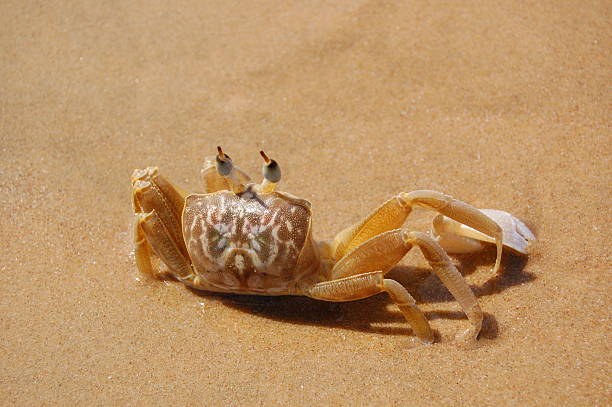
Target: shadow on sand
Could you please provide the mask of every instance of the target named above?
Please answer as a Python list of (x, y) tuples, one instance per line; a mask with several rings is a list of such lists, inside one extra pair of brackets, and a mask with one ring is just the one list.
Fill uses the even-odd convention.
[[(351, 330), (392, 335), (412, 335), (412, 331), (399, 311), (391, 307), (387, 310), (387, 305), (392, 303), (387, 295), (378, 295), (358, 301), (339, 303), (319, 301), (304, 297), (282, 296), (256, 296), (212, 293), (189, 289), (195, 294), (209, 300), (215, 300), (236, 309), (263, 317), (287, 323), (333, 327)], [(441, 303), (455, 301), (446, 288), (429, 269), (405, 266), (397, 266), (386, 275), (402, 283), (414, 297), (419, 304), (430, 303)], [(501, 272), (480, 285), (470, 285), (477, 297), (492, 295), (502, 292), (507, 288), (525, 283), (535, 279), (534, 275), (523, 271), (528, 258), (504, 253)], [(495, 248), (475, 254), (456, 256), (459, 260), (458, 268), (466, 278), (482, 265), (495, 263)], [(495, 339), (498, 334), (498, 325), (494, 315), (485, 312), (480, 338)], [(463, 320), (467, 318), (463, 312), (438, 310), (424, 313), (429, 321), (437, 319)]]

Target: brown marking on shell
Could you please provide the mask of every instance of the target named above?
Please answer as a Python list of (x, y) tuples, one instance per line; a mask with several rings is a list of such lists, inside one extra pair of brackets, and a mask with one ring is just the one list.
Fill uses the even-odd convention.
[(266, 294), (285, 293), (301, 276), (296, 266), (310, 229), (310, 208), (308, 202), (279, 193), (273, 193), (240, 197), (232, 192), (222, 191), (212, 194), (187, 196), (183, 217), (183, 232), (188, 251), (196, 271), (208, 286), (224, 291), (252, 292)]

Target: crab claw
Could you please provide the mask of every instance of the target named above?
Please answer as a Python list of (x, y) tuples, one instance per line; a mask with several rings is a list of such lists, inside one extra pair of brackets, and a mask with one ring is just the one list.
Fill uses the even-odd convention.
[[(462, 224), (443, 215), (439, 215), (434, 218), (433, 222), (432, 233), (442, 247), (449, 253), (467, 253), (479, 250), (482, 246), (481, 242), (486, 242), (495, 243), (494, 239), (468, 226)], [(535, 240), (535, 236), (524, 223), (509, 213), (501, 210), (485, 209), (480, 210), (498, 224), (503, 230), (503, 245), (508, 248), (520, 254), (527, 255), (529, 244)]]

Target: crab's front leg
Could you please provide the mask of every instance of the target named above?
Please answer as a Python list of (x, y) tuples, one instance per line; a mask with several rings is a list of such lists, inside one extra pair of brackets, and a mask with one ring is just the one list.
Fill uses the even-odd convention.
[(187, 280), (194, 276), (182, 235), (181, 222), (181, 215), (184, 204), (185, 195), (167, 180), (158, 174), (157, 168), (150, 167), (142, 170), (135, 170), (132, 176), (133, 196), (134, 209), (136, 217), (134, 232), (135, 246), (135, 255), (138, 268), (142, 273), (158, 277), (159, 271), (154, 270), (151, 261), (152, 252), (163, 261), (175, 277), (181, 280)]
[(462, 224), (469, 226), (485, 235), (490, 236), (497, 246), (497, 256), (493, 272), (497, 272), (500, 266), (503, 241), (503, 230), (494, 220), (475, 207), (450, 196), (436, 191), (424, 190), (420, 190), (407, 193), (401, 193), (374, 210), (367, 218), (339, 233), (335, 238), (333, 244), (334, 259), (339, 259), (356, 247), (367, 240), (381, 233), (401, 227), (414, 206), (419, 206), (434, 210), (441, 214)]

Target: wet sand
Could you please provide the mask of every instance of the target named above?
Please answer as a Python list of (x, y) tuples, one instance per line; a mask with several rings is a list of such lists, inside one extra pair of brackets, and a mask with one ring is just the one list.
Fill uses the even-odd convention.
[[(606, 2), (468, 3), (367, 1), (315, 2), (299, 5), (268, 1), (228, 5), (224, 2), (53, 2), (39, 3), (8, 1), (1, 5), (0, 124), (0, 236), (2, 240), (0, 307), (0, 405), (424, 405), (550, 405), (603, 406), (611, 403), (609, 233), (610, 215), (610, 5)], [(220, 144), (245, 171), (260, 176), (259, 149), (265, 149), (283, 168), (282, 189), (312, 200), (315, 237), (327, 240), (397, 192), (434, 188), (481, 207), (509, 210), (532, 228), (538, 239), (528, 259), (505, 254), (501, 274), (492, 275), (493, 251), (457, 258), (485, 313), (485, 324), (477, 346), (467, 350), (455, 344), (454, 336), (469, 325), (459, 307), (416, 252), (408, 255), (391, 275), (411, 290), (440, 337), (434, 346), (421, 345), (385, 294), (352, 303), (332, 304), (307, 299), (224, 296), (194, 292), (177, 283), (148, 281), (135, 270), (131, 238), (132, 214), (130, 176), (133, 169), (156, 165), (169, 179), (193, 191), (201, 190), (199, 172), (204, 156), (211, 155)], [(406, 226), (426, 231), (432, 214), (422, 210), (414, 212)]]

